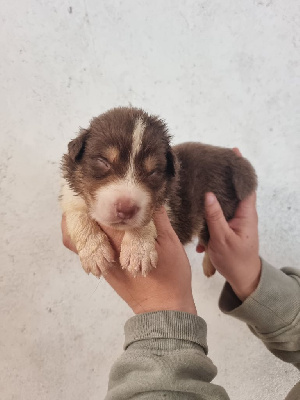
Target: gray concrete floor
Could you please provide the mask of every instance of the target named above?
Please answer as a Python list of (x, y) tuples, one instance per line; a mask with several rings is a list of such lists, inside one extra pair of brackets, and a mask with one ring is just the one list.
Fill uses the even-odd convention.
[[(0, 65), (1, 110), (0, 127), (0, 216), (1, 220), (0, 279), (0, 397), (4, 400), (102, 399), (106, 392), (109, 369), (122, 350), (124, 321), (132, 314), (105, 283), (84, 275), (76, 256), (61, 245), (60, 214), (58, 203), (60, 158), (80, 126), (86, 127), (90, 118), (114, 106), (131, 104), (162, 116), (168, 123), (175, 143), (191, 140), (231, 147), (238, 146), (254, 165), (259, 177), (258, 204), (260, 223), (261, 254), (278, 268), (286, 265), (299, 266), (300, 250), (300, 154), (299, 115), (300, 8), (297, 0), (223, 1), (170, 0), (136, 1), (71, 0), (67, 1), (12, 0), (1, 4)], [(207, 281), (201, 271), (201, 256), (196, 254), (192, 244), (187, 249), (193, 269), (195, 297), (199, 312), (208, 322), (209, 355), (220, 370), (215, 382), (224, 386), (233, 400), (281, 400), (300, 376), (296, 370), (274, 358), (243, 324), (221, 314), (216, 305), (223, 281), (219, 275)]]

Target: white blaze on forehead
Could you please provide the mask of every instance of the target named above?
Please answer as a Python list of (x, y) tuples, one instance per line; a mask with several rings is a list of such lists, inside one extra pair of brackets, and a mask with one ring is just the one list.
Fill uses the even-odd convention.
[(125, 198), (130, 200), (137, 206), (139, 210), (137, 213), (127, 225), (129, 227), (140, 226), (146, 218), (146, 213), (149, 212), (149, 208), (151, 201), (151, 197), (147, 191), (139, 184), (135, 178), (135, 170), (134, 159), (141, 149), (144, 132), (147, 124), (143, 121), (142, 117), (138, 117), (135, 122), (134, 129), (132, 135), (132, 147), (130, 150), (129, 166), (124, 178), (105, 186), (97, 190), (91, 216), (98, 221), (106, 224), (113, 223), (116, 219), (115, 205), (120, 199)]
[(142, 118), (143, 117), (138, 117), (138, 118), (135, 123), (134, 130), (132, 136), (133, 140), (132, 141), (132, 149), (131, 147), (129, 166), (125, 179), (126, 181), (133, 182), (135, 181), (134, 176), (135, 169), (134, 166), (134, 159), (140, 150), (141, 149), (143, 136), (145, 129), (146, 125)]
[(133, 133), (132, 152), (131, 157), (134, 158), (134, 157), (139, 151), (141, 147), (142, 141), (143, 136), (146, 125), (142, 118), (143, 117), (138, 117), (138, 118), (135, 123), (135, 125)]

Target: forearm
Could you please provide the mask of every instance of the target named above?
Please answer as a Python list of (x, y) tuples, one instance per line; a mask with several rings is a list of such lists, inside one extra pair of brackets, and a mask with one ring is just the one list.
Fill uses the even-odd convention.
[(268, 349), (274, 354), (282, 360), (293, 364), (300, 369), (300, 269), (285, 268), (281, 271), (274, 268), (262, 260), (262, 270), (260, 282), (256, 290), (242, 303), (235, 295), (228, 283), (226, 283), (220, 297), (219, 305), (221, 310), (225, 313), (246, 322), (253, 333), (262, 340)]
[(207, 356), (206, 329), (205, 321), (199, 317), (187, 313), (174, 311), (162, 311), (157, 313), (140, 314), (130, 319), (125, 326), (125, 350), (121, 357), (116, 361), (111, 370), (106, 400), (134, 398), (139, 399), (152, 399), (154, 394), (158, 399), (158, 395), (166, 395), (171, 399), (184, 398), (210, 400), (229, 400), (228, 396), (223, 388), (211, 383), (217, 373), (217, 369)]

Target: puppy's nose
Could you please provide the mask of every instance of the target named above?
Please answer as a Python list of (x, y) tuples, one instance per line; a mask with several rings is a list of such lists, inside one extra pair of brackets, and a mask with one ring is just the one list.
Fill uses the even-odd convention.
[(138, 208), (135, 204), (128, 200), (121, 200), (117, 202), (116, 207), (116, 212), (118, 217), (122, 219), (129, 219), (131, 218), (137, 213), (138, 209)]

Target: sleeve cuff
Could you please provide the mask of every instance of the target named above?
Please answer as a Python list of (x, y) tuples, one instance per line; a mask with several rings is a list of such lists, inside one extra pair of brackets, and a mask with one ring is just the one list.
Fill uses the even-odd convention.
[(272, 333), (291, 324), (300, 312), (300, 271), (292, 268), (286, 268), (282, 270), (278, 270), (270, 265), (266, 261), (262, 260), (262, 270), (259, 284), (255, 291), (242, 303), (237, 297), (228, 283), (226, 282), (221, 294), (219, 301), (220, 310), (224, 313), (232, 316), (245, 322), (249, 325), (255, 328), (258, 333)]
[(188, 347), (201, 346), (206, 355), (207, 353), (207, 327), (205, 321), (200, 317), (188, 313), (177, 311), (158, 311), (158, 312), (139, 314), (129, 319), (125, 325), (125, 339), (124, 350), (133, 344), (143, 341), (143, 346), (145, 346), (145, 340), (158, 349), (163, 350), (171, 350), (178, 346), (178, 341), (187, 348)]

